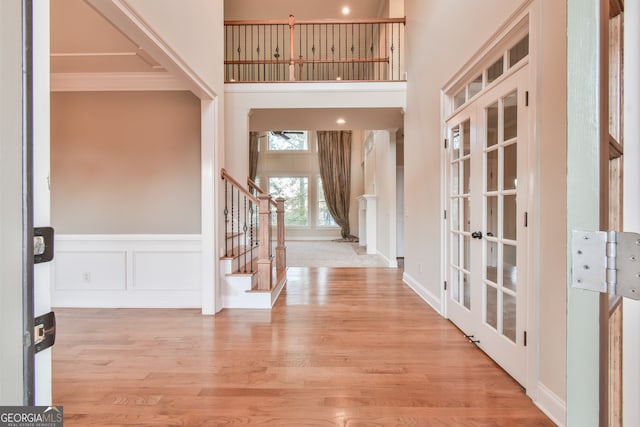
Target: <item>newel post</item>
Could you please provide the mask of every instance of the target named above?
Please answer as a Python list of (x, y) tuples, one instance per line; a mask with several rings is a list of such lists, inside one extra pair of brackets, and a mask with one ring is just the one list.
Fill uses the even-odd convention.
[(270, 219), (271, 215), (270, 210), (270, 206), (271, 196), (267, 194), (258, 194), (259, 204), (259, 236), (260, 242), (258, 262), (258, 284), (257, 288), (260, 290), (271, 290), (272, 265), (272, 260), (269, 252), (271, 244), (270, 239)]
[(294, 53), (295, 49), (294, 45), (295, 35), (295, 20), (294, 15), (289, 15), (289, 22), (290, 34), (289, 38), (290, 42), (290, 54), (289, 77), (289, 81), (295, 81), (295, 66)]
[(276, 268), (279, 270), (286, 268), (286, 255), (285, 236), (284, 213), (285, 212), (284, 208), (285, 198), (280, 197), (275, 200), (276, 202), (277, 226), (277, 235), (276, 258)]

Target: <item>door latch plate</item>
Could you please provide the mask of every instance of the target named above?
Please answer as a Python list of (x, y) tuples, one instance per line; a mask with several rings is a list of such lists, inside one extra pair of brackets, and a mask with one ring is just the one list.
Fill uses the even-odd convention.
[(34, 248), (34, 263), (50, 262), (54, 256), (54, 229), (51, 227), (36, 227), (34, 230), (33, 242)]
[(54, 312), (50, 312), (34, 318), (34, 340), (35, 352), (37, 353), (54, 345), (56, 334), (56, 321)]

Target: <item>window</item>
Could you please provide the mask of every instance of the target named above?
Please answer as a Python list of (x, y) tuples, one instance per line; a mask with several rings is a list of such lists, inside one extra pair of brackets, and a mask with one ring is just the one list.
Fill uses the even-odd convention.
[(273, 151), (309, 151), (308, 136), (308, 131), (283, 130), (285, 131), (272, 131), (268, 132), (268, 150)]
[(490, 83), (494, 81), (503, 74), (504, 70), (504, 57), (501, 56), (497, 61), (487, 68), (487, 83)]
[(325, 200), (322, 184), (322, 180), (318, 176), (317, 181), (317, 225), (319, 227), (336, 227), (337, 225), (334, 220), (330, 213)]
[(519, 61), (528, 55), (529, 51), (529, 38), (528, 34), (509, 50), (509, 67), (511, 67), (518, 63)]
[(285, 226), (309, 226), (309, 220), (308, 185), (309, 177), (304, 177), (271, 177), (268, 179), (269, 185), (269, 193), (275, 198), (282, 197), (286, 200), (285, 207)]
[(462, 82), (466, 85), (459, 90), (457, 85), (448, 92), (448, 95), (453, 107), (454, 111), (459, 109), (477, 95), (481, 93), (488, 88), (491, 84), (502, 76), (517, 64), (529, 55), (529, 36), (527, 32), (514, 44), (508, 50), (497, 52), (502, 54), (492, 63), (488, 66), (484, 67), (483, 71), (470, 81)]

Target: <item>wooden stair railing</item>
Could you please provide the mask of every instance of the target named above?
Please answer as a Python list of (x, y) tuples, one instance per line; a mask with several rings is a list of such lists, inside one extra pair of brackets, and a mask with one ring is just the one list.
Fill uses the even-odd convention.
[[(279, 270), (286, 268), (286, 254), (285, 237), (284, 210), (285, 199), (280, 197), (275, 199), (275, 201), (270, 197), (270, 203), (276, 210), (276, 228), (277, 232), (276, 249), (276, 269)], [(258, 195), (263, 195), (268, 193), (255, 183), (252, 179), (248, 178), (247, 183), (252, 192)], [(269, 252), (272, 256), (273, 251)]]
[(225, 20), (224, 25), (225, 51), (225, 83), (238, 82), (323, 81), (334, 80), (387, 81), (400, 81), (405, 79), (404, 40), (405, 18), (351, 19), (297, 19), (292, 14), (286, 19), (252, 20)]
[[(257, 192), (257, 196), (247, 189), (229, 174), (225, 169), (221, 169), (221, 177), (225, 184), (224, 188), (225, 198), (224, 206), (225, 232), (225, 257), (234, 259), (233, 273), (240, 274), (258, 274), (257, 290), (270, 291), (274, 285), (272, 278), (273, 260), (273, 254), (271, 248), (271, 216), (272, 206), (275, 206), (277, 217), (277, 231), (278, 241), (276, 251), (276, 269), (286, 268), (286, 250), (284, 246), (284, 199), (279, 198), (274, 202), (271, 196), (258, 187), (252, 180), (248, 186)], [(257, 252), (257, 261), (254, 260)]]
[(237, 258), (237, 264), (233, 266), (233, 273), (254, 273), (254, 251), (258, 250), (260, 225), (258, 219), (259, 201), (236, 180), (228, 174), (226, 170), (222, 168), (221, 177), (225, 183), (224, 189), (225, 197), (224, 207), (225, 231), (225, 250), (224, 257)]

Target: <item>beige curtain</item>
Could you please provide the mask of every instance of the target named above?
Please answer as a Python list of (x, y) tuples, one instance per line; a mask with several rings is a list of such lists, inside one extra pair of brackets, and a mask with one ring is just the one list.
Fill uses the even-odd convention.
[(341, 228), (341, 234), (343, 238), (350, 238), (349, 216), (350, 198), (351, 156), (351, 147), (352, 131), (317, 131), (319, 164), (323, 190), (328, 209), (335, 221)]
[(251, 130), (250, 134), (249, 149), (249, 178), (253, 181), (255, 181), (257, 173), (258, 161), (259, 152), (258, 147), (258, 137), (257, 132)]

